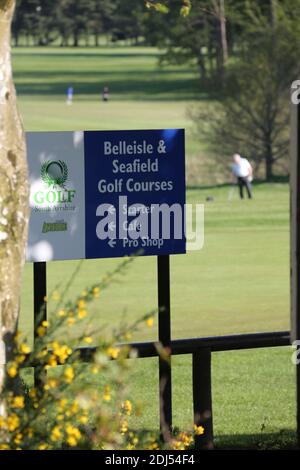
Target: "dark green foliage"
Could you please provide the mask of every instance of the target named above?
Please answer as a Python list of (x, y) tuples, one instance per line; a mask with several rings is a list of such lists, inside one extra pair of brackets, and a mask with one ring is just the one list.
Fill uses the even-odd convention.
[(250, 158), (255, 165), (258, 174), (263, 174), (258, 170), (263, 169), (265, 178), (270, 181), (274, 175), (274, 166), (283, 161), (287, 172), (287, 163), (289, 154), (290, 88), (292, 82), (299, 77), (300, 68), (298, 58), (298, 52), (300, 45), (299, 27), (296, 12), (300, 5), (296, 0), (288, 4), (283, 1), (276, 9), (276, 20), (269, 15), (261, 6), (254, 5), (253, 1), (248, 3), (248, 25), (245, 18), (240, 17), (243, 34), (241, 34), (239, 46), (236, 50), (235, 59), (228, 67), (222, 86), (219, 91), (219, 102), (213, 108), (194, 112), (193, 116), (197, 124), (199, 134), (203, 139), (204, 135), (214, 150), (221, 158), (237, 152)]
[(50, 45), (59, 38), (63, 46), (69, 45), (78, 46), (80, 39), (85, 38), (87, 45), (91, 36), (94, 38), (94, 45), (98, 46), (100, 35), (108, 35), (112, 38), (135, 39), (143, 34), (142, 16), (146, 13), (144, 1), (128, 0), (126, 2), (119, 0), (42, 0), (17, 0), (17, 6), (13, 28), (13, 36), (16, 44), (18, 44), (20, 36), (31, 37), (37, 45)]

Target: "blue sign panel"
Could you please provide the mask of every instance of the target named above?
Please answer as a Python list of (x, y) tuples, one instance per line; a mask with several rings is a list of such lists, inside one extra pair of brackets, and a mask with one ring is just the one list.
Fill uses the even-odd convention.
[(184, 211), (185, 203), (185, 153), (184, 130), (176, 129), (141, 131), (124, 131), (104, 132), (93, 131), (84, 133), (85, 201), (85, 230), (86, 258), (106, 258), (137, 254), (148, 255), (181, 254), (186, 252), (185, 225)]
[(143, 255), (156, 255), (186, 253), (185, 222), (185, 153), (184, 130), (170, 130), (98, 132), (79, 131), (73, 132), (36, 132), (27, 134), (27, 142), (30, 179), (30, 204), (31, 210), (27, 256), (28, 261), (46, 261), (57, 260), (119, 257), (136, 254)]

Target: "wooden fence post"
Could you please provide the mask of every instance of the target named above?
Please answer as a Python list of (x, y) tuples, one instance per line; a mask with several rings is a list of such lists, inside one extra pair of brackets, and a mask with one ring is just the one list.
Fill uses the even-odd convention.
[[(300, 341), (300, 253), (300, 159), (300, 149), (299, 145), (300, 137), (300, 105), (293, 104), (292, 107), (292, 122), (291, 145), (291, 166), (290, 171), (291, 205), (291, 315), (292, 331), (291, 333), (292, 341)], [(300, 364), (296, 364), (297, 404), (297, 433), (298, 445), (300, 448)], [(300, 345), (297, 346), (299, 359)]]
[(213, 427), (212, 404), (211, 370), (211, 350), (207, 348), (203, 348), (193, 353), (193, 362), (192, 366), (193, 382), (193, 396), (194, 418), (194, 422), (197, 427), (203, 427), (204, 431), (203, 434), (195, 435), (195, 448), (198, 450), (206, 450), (213, 449)]

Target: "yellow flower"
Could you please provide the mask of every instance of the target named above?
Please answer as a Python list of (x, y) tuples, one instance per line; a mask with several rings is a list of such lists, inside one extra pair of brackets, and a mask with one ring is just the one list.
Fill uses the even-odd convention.
[(93, 341), (94, 340), (90, 337), (85, 337), (84, 340), (87, 344), (91, 344)]
[(71, 348), (66, 345), (61, 345), (56, 341), (55, 341), (51, 343), (51, 347), (53, 348), (53, 352), (55, 356), (59, 359), (60, 364), (64, 364), (66, 360), (72, 353), (73, 352)]
[(51, 324), (47, 321), (43, 321), (42, 324), (42, 325), (44, 328), (48, 328), (50, 325)]
[(159, 447), (157, 443), (155, 442), (153, 442), (153, 444), (152, 442), (148, 448), (148, 450), (159, 450)]
[(15, 438), (14, 441), (16, 445), (20, 445), (22, 441), (23, 437), (23, 434), (22, 433), (18, 433)]
[(84, 309), (86, 305), (86, 302), (82, 299), (81, 298), (78, 302), (77, 307), (78, 305), (78, 310)]
[(57, 362), (56, 357), (52, 354), (49, 358), (47, 362), (47, 364), (46, 368), (51, 367), (55, 367), (57, 366)]
[(99, 287), (94, 287), (92, 293), (95, 298), (99, 297), (100, 290)]
[(74, 414), (78, 413), (79, 409), (79, 406), (77, 401), (74, 401), (71, 406), (70, 409), (71, 413)]
[(20, 330), (18, 330), (15, 334), (14, 339), (15, 343), (18, 343), (20, 340), (22, 334)]
[(122, 433), (120, 434), (124, 434), (128, 432), (128, 422), (125, 420), (124, 419), (121, 423), (120, 431)]
[(48, 448), (48, 444), (46, 443), (42, 443), (38, 446), (38, 450), (47, 450)]
[(11, 403), (12, 408), (20, 409), (24, 408), (25, 404), (24, 401), (24, 397), (22, 396), (14, 396)]
[(7, 417), (7, 427), (10, 432), (14, 432), (20, 425), (20, 420), (18, 416), (14, 413)]
[(62, 309), (58, 311), (57, 316), (60, 318), (62, 318), (66, 316), (67, 315), (65, 310)]
[(67, 424), (66, 428), (66, 432), (68, 436), (67, 441), (68, 444), (73, 447), (77, 445), (78, 441), (81, 437), (81, 433), (80, 433), (79, 429), (74, 426), (70, 424)]
[(190, 447), (190, 446), (193, 442), (193, 437), (184, 432), (181, 432), (178, 437), (178, 440), (180, 440), (186, 448)]
[(110, 386), (105, 386), (104, 391), (103, 397), (104, 401), (108, 401), (107, 402), (111, 400), (111, 395)]
[(46, 384), (44, 385), (44, 389), (47, 390), (53, 389), (57, 387), (58, 383), (56, 379), (52, 378), (50, 379), (48, 379)]
[(77, 439), (79, 439), (81, 438), (81, 434), (78, 428), (70, 424), (69, 423), (66, 427), (66, 431), (68, 435), (72, 435), (73, 436)]
[(86, 415), (82, 415), (81, 417), (80, 415), (79, 422), (84, 425), (87, 424), (88, 420), (88, 417)]
[(75, 436), (70, 436), (67, 438), (67, 442), (71, 447), (75, 447), (77, 444), (77, 440), (73, 437)]
[(150, 328), (152, 327), (154, 323), (154, 318), (152, 317), (150, 317), (146, 319), (146, 325)]
[(0, 418), (0, 430), (3, 429), (7, 428), (6, 427), (6, 421), (1, 415)]
[(52, 295), (52, 300), (56, 301), (60, 300), (60, 293), (58, 291), (54, 291)]
[(62, 438), (61, 428), (62, 427), (57, 425), (52, 429), (51, 433), (50, 438), (53, 442), (57, 442), (58, 441)]
[(194, 429), (195, 435), (199, 436), (204, 434), (204, 428), (201, 426), (194, 425)]
[(18, 364), (20, 364), (24, 362), (26, 358), (27, 357), (23, 354), (21, 355), (17, 355), (15, 359)]
[(18, 367), (16, 363), (14, 362), (13, 362), (9, 364), (7, 370), (8, 375), (12, 378), (16, 377), (16, 376), (18, 372)]
[(22, 343), (19, 348), (19, 349), (22, 354), (26, 354), (25, 355), (30, 353), (31, 352), (31, 348), (27, 345), (28, 344)]
[(39, 326), (37, 329), (37, 333), (39, 337), (41, 337), (45, 336), (46, 332), (46, 328), (42, 327), (44, 326)]
[(73, 367), (69, 366), (65, 368), (64, 373), (64, 377), (66, 382), (70, 384), (74, 379), (75, 375)]
[(37, 394), (37, 392), (36, 388), (32, 388), (31, 390), (30, 388), (29, 395), (31, 399), (32, 399), (36, 398)]
[(36, 357), (39, 359), (44, 358), (46, 355), (47, 357), (48, 351), (47, 347), (44, 348), (40, 351), (37, 353)]
[(174, 441), (173, 445), (172, 446), (173, 449), (176, 450), (185, 450), (185, 448), (184, 444), (180, 441)]
[(8, 444), (0, 444), (0, 450), (6, 451), (4, 450), (10, 450), (10, 448)]
[(120, 351), (120, 348), (114, 347), (109, 347), (107, 350), (107, 355), (113, 359), (117, 359), (119, 355)]
[(122, 409), (125, 413), (125, 414), (129, 416), (130, 414), (131, 416), (132, 410), (132, 403), (128, 400), (126, 400), (122, 405)]
[(87, 315), (87, 311), (85, 309), (82, 309), (78, 310), (78, 318), (81, 319), (85, 318)]
[(27, 436), (30, 438), (32, 438), (34, 434), (33, 429), (32, 428), (28, 428), (27, 431)]
[(82, 297), (87, 297), (88, 293), (88, 291), (87, 290), (83, 290), (81, 294)]
[(65, 408), (68, 402), (68, 400), (64, 398), (60, 400), (58, 404), (58, 409), (61, 411), (63, 411)]
[(69, 319), (68, 317), (67, 324), (69, 326), (73, 326), (76, 320), (74, 319), (76, 318), (71, 317)]
[(100, 366), (94, 365), (93, 365), (91, 369), (92, 374), (96, 374), (98, 373), (100, 368), (98, 367)]

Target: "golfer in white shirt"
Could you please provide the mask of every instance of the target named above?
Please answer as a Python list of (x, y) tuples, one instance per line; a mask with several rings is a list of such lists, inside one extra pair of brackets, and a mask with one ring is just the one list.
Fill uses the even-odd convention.
[(251, 183), (253, 179), (253, 170), (251, 165), (247, 159), (242, 157), (238, 154), (234, 154), (233, 157), (232, 171), (234, 176), (237, 178), (237, 182), (239, 187), (241, 199), (244, 199), (244, 187), (246, 188), (249, 199), (252, 199), (252, 187)]

